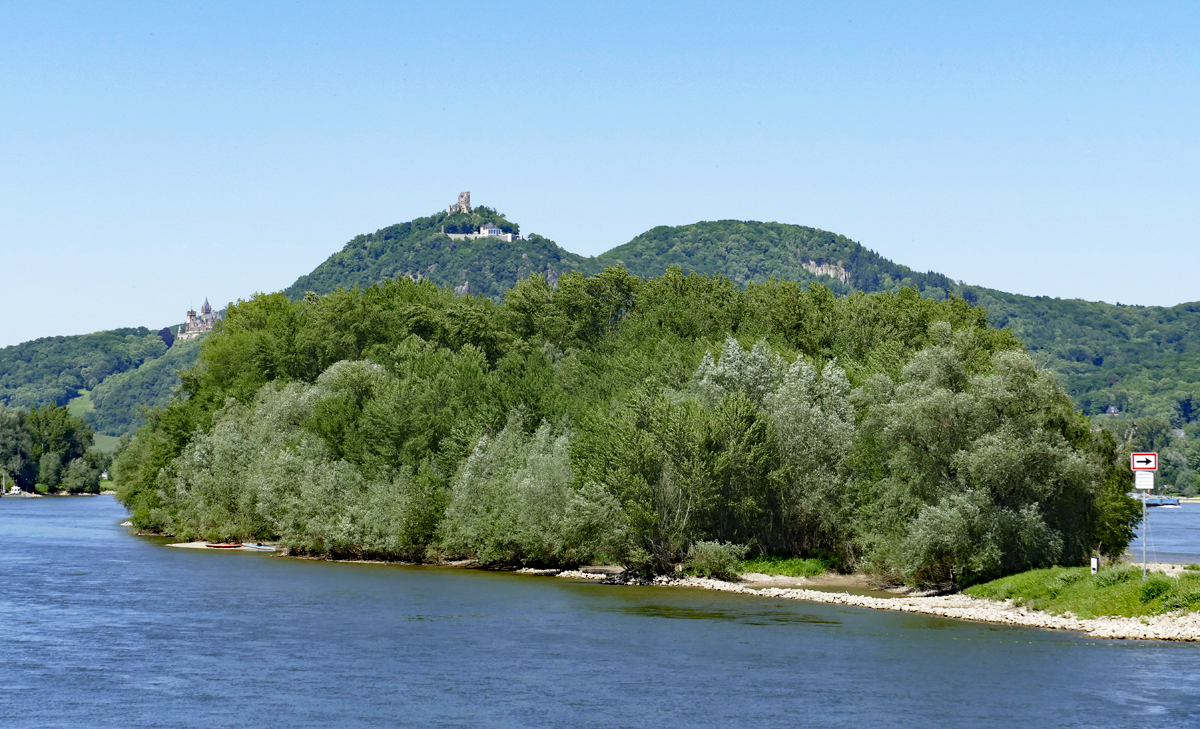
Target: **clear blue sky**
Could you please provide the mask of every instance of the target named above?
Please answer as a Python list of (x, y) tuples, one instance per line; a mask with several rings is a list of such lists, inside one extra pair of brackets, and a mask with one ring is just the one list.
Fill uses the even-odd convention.
[(221, 4), (2, 3), (0, 29), (0, 347), (40, 336), (179, 322), (188, 305), (225, 302), (288, 286), (357, 234), (445, 209), (461, 190), (576, 253), (597, 254), (655, 225), (732, 218), (800, 223), (842, 233), (898, 262), (972, 283), (1020, 293), (1164, 305), (1200, 299), (1200, 6), (1193, 3), (801, 4), (603, 3)]

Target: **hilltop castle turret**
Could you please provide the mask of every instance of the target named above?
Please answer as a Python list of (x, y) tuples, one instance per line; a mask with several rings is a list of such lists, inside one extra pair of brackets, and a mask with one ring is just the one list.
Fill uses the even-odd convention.
[(203, 333), (212, 331), (216, 322), (223, 318), (219, 313), (215, 313), (206, 298), (199, 314), (195, 310), (189, 309), (187, 313), (187, 322), (180, 326), (176, 339), (186, 341), (198, 337)]

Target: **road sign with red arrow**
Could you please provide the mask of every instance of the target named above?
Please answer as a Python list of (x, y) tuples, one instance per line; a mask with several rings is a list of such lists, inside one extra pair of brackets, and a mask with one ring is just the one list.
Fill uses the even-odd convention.
[(1157, 471), (1157, 453), (1133, 453), (1131, 456), (1131, 468), (1135, 471)]

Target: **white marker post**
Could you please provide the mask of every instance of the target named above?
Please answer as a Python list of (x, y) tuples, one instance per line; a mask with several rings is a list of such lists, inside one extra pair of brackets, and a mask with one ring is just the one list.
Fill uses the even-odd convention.
[(1148, 532), (1146, 498), (1148, 492), (1154, 488), (1154, 472), (1157, 468), (1157, 453), (1132, 453), (1131, 458), (1131, 467), (1135, 476), (1135, 489), (1142, 492), (1143, 514), (1142, 530), (1143, 554), (1143, 580), (1147, 575), (1146, 548), (1148, 537)]

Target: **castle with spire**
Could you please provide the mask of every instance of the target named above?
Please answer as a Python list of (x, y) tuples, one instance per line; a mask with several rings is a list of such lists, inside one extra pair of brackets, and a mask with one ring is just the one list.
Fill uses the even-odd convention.
[(180, 325), (176, 339), (185, 341), (199, 337), (203, 333), (212, 331), (217, 321), (223, 318), (219, 313), (215, 313), (206, 298), (199, 314), (193, 309), (188, 310), (186, 324)]

